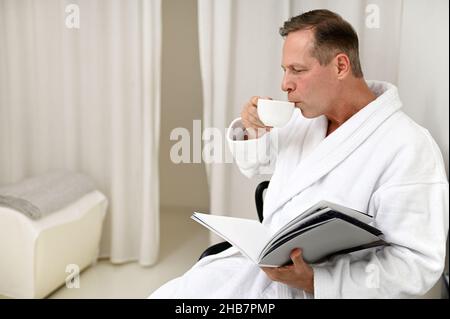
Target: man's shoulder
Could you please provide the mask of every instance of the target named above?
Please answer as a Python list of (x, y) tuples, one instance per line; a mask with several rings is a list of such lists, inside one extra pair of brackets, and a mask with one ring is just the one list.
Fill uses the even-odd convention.
[(442, 154), (436, 142), (428, 130), (417, 123), (403, 112), (397, 112), (392, 119), (391, 125), (385, 129), (383, 133), (380, 147), (386, 150), (386, 154), (389, 158), (389, 170), (392, 170), (401, 175), (410, 175), (411, 179), (415, 175), (422, 177), (433, 178), (445, 176), (445, 172)]
[(402, 111), (397, 111), (390, 119), (386, 121), (386, 127), (384, 130), (384, 138), (389, 140), (391, 146), (397, 146), (402, 149), (409, 148), (417, 149), (429, 148), (433, 148), (435, 143), (433, 137), (427, 129), (420, 125)]

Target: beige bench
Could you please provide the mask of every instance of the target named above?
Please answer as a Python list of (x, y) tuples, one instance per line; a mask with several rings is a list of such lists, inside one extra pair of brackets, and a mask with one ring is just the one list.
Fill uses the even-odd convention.
[(63, 209), (37, 220), (33, 220), (22, 214), (10, 208), (0, 207), (0, 295), (16, 298), (42, 298), (47, 296), (56, 289), (69, 281), (74, 274), (74, 269), (83, 270), (97, 260), (102, 227), (108, 203), (106, 197), (98, 191), (93, 191), (83, 196)]

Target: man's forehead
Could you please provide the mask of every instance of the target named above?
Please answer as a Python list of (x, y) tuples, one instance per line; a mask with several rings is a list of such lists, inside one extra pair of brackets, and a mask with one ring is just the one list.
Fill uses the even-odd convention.
[(286, 37), (286, 41), (292, 41), (298, 44), (307, 44), (313, 41), (314, 41), (314, 29), (310, 28), (309, 28), (307, 29), (306, 29), (295, 31), (290, 32)]
[(306, 29), (306, 30), (295, 31), (288, 34), (285, 39), (284, 46), (285, 49), (304, 50), (310, 49), (314, 44), (314, 31), (310, 29)]
[(288, 34), (285, 40), (283, 47), (283, 53), (282, 66), (287, 68), (296, 66), (299, 67), (303, 67), (311, 58), (311, 51), (314, 45), (314, 34), (312, 30), (303, 30), (299, 31), (296, 31)]

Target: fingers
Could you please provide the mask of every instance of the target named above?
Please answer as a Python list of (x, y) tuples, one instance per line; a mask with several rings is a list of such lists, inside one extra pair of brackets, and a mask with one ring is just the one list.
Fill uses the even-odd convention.
[[(257, 96), (253, 96), (250, 100), (244, 107), (241, 113), (241, 116), (243, 124), (247, 129), (251, 128), (255, 130), (264, 129), (264, 131), (257, 135), (262, 135), (266, 132), (270, 131), (271, 127), (267, 127), (260, 119), (258, 115), (257, 108), (258, 99), (262, 97)], [(264, 99), (272, 99), (269, 97), (264, 97)]]
[(299, 288), (311, 293), (315, 292), (314, 291), (314, 273), (312, 268), (304, 261), (303, 256), (302, 250), (297, 248), (292, 251), (290, 256), (294, 264), (292, 264), (285, 266), (274, 268), (263, 267), (261, 268), (271, 280), (283, 283), (292, 287)]
[(250, 100), (251, 104), (252, 103), (256, 108), (257, 106), (258, 99), (265, 99), (272, 100), (272, 98), (268, 96), (260, 97), (262, 96), (253, 96)]
[(280, 281), (280, 276), (278, 268), (265, 267), (261, 267), (261, 268), (271, 280), (276, 281)]
[(253, 125), (251, 126), (264, 128), (265, 126), (261, 121), (259, 118), (257, 111), (257, 102), (259, 98), (258, 96), (254, 96), (251, 100), (245, 107), (245, 112), (248, 116), (248, 121)]
[(288, 266), (272, 268), (269, 267), (261, 268), (272, 281), (284, 282), (288, 282), (293, 276), (293, 265), (289, 265), (291, 266)]
[(264, 122), (263, 124), (256, 113), (249, 113), (249, 119), (252, 126), (261, 128), (265, 128)]
[(300, 268), (305, 266), (306, 264), (304, 260), (303, 259), (303, 253), (301, 249), (297, 248), (296, 247), (291, 253), (290, 257), (293, 262), (295, 267), (299, 267)]

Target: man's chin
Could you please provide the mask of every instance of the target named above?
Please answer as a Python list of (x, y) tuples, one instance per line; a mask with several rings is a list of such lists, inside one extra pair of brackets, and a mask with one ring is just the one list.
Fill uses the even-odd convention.
[(295, 108), (296, 108), (300, 109), (301, 113), (302, 113), (303, 117), (308, 118), (312, 118), (316, 117), (316, 115), (309, 113), (306, 109), (304, 103), (300, 102), (295, 102)]
[(299, 107), (300, 110), (304, 118), (309, 118), (307, 119), (315, 118), (319, 115), (312, 113), (306, 111), (303, 107)]

